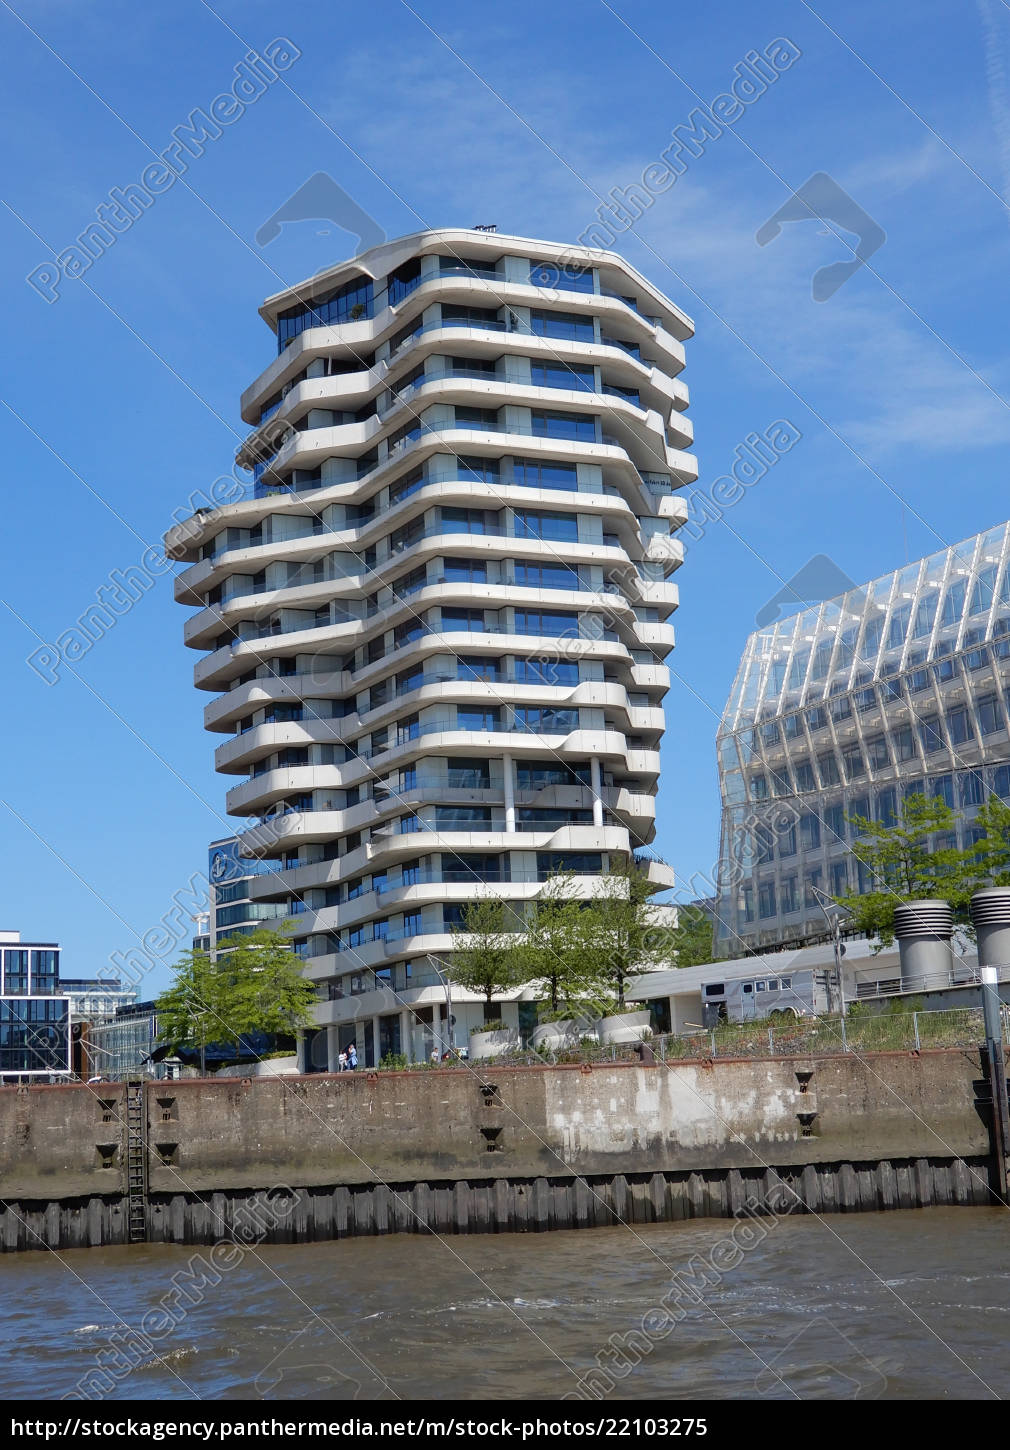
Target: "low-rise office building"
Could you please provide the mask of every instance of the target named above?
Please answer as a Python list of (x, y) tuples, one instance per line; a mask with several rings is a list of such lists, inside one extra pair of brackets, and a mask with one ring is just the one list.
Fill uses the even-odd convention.
[(22, 942), (18, 931), (0, 930), (0, 1079), (43, 1078), (70, 1075), (72, 1063), (71, 1024), (71, 1005), (68, 998), (60, 996), (59, 971), (60, 947), (53, 942)]

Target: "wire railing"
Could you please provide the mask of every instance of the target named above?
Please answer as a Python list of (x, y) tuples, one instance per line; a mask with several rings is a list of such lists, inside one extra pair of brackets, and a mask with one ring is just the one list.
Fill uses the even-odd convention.
[[(829, 1056), (875, 1052), (915, 1052), (939, 1048), (976, 1047), (986, 1038), (982, 1008), (964, 1008), (935, 1011), (799, 1018), (791, 1017), (723, 1025), (683, 1035), (645, 1033), (639, 1042), (602, 1044), (587, 1026), (586, 1034), (546, 1050), (523, 1046), (493, 1058), (495, 1065), (577, 1064), (581, 1063), (702, 1061), (803, 1056)], [(1004, 1039), (1010, 1042), (1010, 1012), (1004, 1010)]]

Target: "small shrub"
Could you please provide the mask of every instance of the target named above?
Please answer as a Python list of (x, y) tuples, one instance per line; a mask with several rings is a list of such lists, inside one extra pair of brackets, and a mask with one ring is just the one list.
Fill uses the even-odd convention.
[(402, 1070), (407, 1068), (408, 1064), (406, 1055), (402, 1053), (390, 1053), (384, 1055), (379, 1063), (379, 1068), (386, 1070)]

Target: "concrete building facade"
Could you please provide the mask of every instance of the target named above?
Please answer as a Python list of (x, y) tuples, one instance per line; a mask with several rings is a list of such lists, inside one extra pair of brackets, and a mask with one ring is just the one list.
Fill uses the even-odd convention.
[[(213, 694), (204, 723), (223, 738), (216, 766), (236, 779), (226, 808), (249, 822), (240, 847), (280, 866), (249, 883), (249, 899), (295, 926), (295, 946), (319, 992), (313, 1062), (328, 1067), (353, 1036), (367, 1064), (388, 1052), (424, 1055), (483, 1019), (480, 1003), (461, 992), (445, 1002), (444, 965), (466, 904), (485, 891), (508, 901), (518, 924), (553, 870), (571, 871), (587, 895), (611, 861), (652, 840), (676, 586), (669, 578), (683, 556), (674, 532), (687, 515), (676, 490), (697, 477), (682, 369), (691, 320), (618, 256), (473, 230), (426, 232), (369, 251), (267, 301), (260, 312), (277, 336), (278, 355), (242, 397), (242, 415), (254, 430), (238, 455), (255, 480), (249, 497), (186, 521), (167, 536), (168, 552), (187, 566), (177, 579), (177, 598), (198, 611), (186, 622), (186, 644), (202, 652), (195, 683)], [(656, 888), (673, 883), (668, 871), (653, 863)]]

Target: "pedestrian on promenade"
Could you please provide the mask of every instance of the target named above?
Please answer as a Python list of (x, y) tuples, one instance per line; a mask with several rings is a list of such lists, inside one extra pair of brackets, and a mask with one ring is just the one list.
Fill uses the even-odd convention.
[(349, 1045), (347, 1051), (347, 1064), (348, 1070), (356, 1070), (358, 1061), (355, 1042), (353, 1040)]
[(347, 1052), (341, 1051), (338, 1057), (338, 1071), (343, 1072), (347, 1070)]

